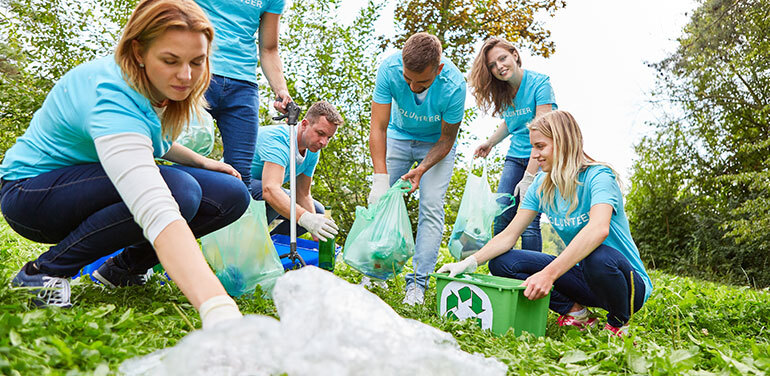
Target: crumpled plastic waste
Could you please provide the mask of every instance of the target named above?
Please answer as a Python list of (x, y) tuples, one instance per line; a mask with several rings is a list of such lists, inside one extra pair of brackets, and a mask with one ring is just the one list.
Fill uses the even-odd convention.
[(386, 192), (377, 203), (365, 208), (360, 206), (356, 208), (356, 218), (352, 226), (343, 248), (345, 262), (358, 271), (371, 277), (386, 280), (400, 273), (408, 259), (413, 256), (415, 245), (411, 225), (404, 201), (403, 196), (411, 188), (411, 184), (407, 181), (399, 179)]
[[(469, 172), (461, 202), (448, 244), (449, 253), (457, 260), (461, 260), (473, 254), (482, 248), (493, 237), (492, 228), (496, 217), (515, 205), (515, 199), (511, 194), (493, 193), (487, 179), (487, 166), (485, 161), (481, 177)], [(500, 205), (499, 198), (507, 198), (511, 201), (508, 206)]]
[(450, 334), (414, 320), (402, 318), (380, 298), (359, 286), (351, 284), (323, 270), (310, 266), (295, 271), (288, 272), (277, 280), (273, 293), (280, 321), (266, 316), (248, 315), (242, 319), (223, 323), (212, 330), (198, 330), (183, 338), (176, 346), (125, 361), (119, 370), (129, 376), (140, 375), (273, 375), (285, 373), (293, 376), (314, 375), (486, 375), (505, 375), (507, 367), (498, 360), (481, 355), (463, 352)]

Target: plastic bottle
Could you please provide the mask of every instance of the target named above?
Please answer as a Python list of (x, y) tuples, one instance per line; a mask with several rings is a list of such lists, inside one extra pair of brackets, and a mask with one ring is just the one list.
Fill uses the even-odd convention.
[[(337, 237), (333, 237), (322, 242), (319, 242), (319, 253), (318, 266), (323, 269), (330, 271), (334, 271), (335, 257), (335, 247), (336, 249), (335, 238)], [(331, 219), (331, 207), (327, 206), (325, 208), (324, 217)]]

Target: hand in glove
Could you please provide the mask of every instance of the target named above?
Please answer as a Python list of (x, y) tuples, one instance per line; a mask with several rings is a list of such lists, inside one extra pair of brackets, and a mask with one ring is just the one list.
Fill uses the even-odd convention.
[(384, 174), (376, 173), (372, 175), (372, 183), (369, 195), (367, 200), (369, 205), (375, 204), (384, 193), (388, 190), (390, 186), (389, 181), (389, 174)]
[(240, 319), (243, 316), (235, 302), (232, 298), (226, 295), (219, 295), (211, 298), (202, 303), (199, 308), (199, 312), (202, 322), (202, 326), (204, 330), (212, 328), (225, 321)]
[(476, 270), (478, 266), (476, 258), (472, 255), (459, 262), (453, 263), (444, 264), (437, 272), (440, 273), (449, 272), (449, 277), (453, 277), (458, 274), (465, 273), (470, 273)]
[(305, 212), (302, 216), (299, 217), (298, 224), (308, 231), (316, 238), (322, 241), (325, 241), (331, 238), (338, 233), (338, 227), (332, 219), (326, 218), (321, 214), (317, 214), (309, 212)]
[(522, 201), (529, 187), (532, 183), (534, 179), (535, 175), (534, 175), (526, 171), (525, 170), (524, 175), (520, 181), (514, 189), (513, 194), (515, 196), (519, 195), (519, 201)]

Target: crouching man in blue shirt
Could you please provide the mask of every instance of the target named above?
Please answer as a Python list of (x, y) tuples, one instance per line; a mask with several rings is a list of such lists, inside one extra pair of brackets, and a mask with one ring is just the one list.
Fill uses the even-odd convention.
[[(298, 125), (296, 140), (290, 140), (289, 125), (266, 126), (261, 129), (251, 169), (251, 176), (260, 178), (251, 181), (251, 194), (255, 200), (265, 200), (267, 207), (267, 218), (268, 224), (280, 216), (284, 220), (290, 216), (291, 205), (289, 192), (281, 186), (290, 180), (290, 141), (295, 143), (297, 152), (296, 157), (297, 195), (296, 212), (299, 226), (296, 231), (298, 235), (310, 232), (314, 239), (324, 241), (337, 234), (338, 228), (332, 219), (323, 217), (323, 206), (311, 196), (312, 177), (320, 156), (320, 150), (327, 146), (330, 140), (343, 120), (333, 105), (322, 100), (313, 104), (307, 112), (305, 117)], [(290, 230), (288, 220), (275, 228), (272, 233), (288, 235)]]

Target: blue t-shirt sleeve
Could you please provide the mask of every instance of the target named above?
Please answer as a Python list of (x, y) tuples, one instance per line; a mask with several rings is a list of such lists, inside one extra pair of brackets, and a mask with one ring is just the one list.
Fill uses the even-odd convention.
[(260, 136), (265, 138), (258, 143), (257, 152), (262, 162), (271, 162), (286, 168), (289, 166), (289, 151), (280, 138), (285, 136), (279, 132), (274, 132), (268, 135), (266, 131), (264, 136), (260, 135)]
[(622, 198), (621, 192), (614, 175), (608, 168), (602, 167), (596, 174), (591, 177), (589, 184), (591, 195), (591, 207), (597, 204), (605, 203), (611, 205), (614, 213), (618, 213)]
[(540, 199), (539, 195), (537, 191), (541, 184), (542, 184), (545, 173), (539, 172), (525, 194), (524, 198), (521, 199), (520, 208), (540, 212)]
[(383, 62), (380, 66), (377, 73), (375, 87), (373, 95), (373, 102), (380, 104), (390, 104), (392, 101), (392, 94), (390, 86), (390, 74), (385, 62)]
[(463, 84), (458, 87), (452, 95), (449, 101), (447, 110), (442, 116), (442, 120), (450, 124), (456, 124), (461, 122), (463, 118), (464, 114), (464, 108), (466, 93), (466, 86)]
[(284, 10), (285, 6), (285, 0), (272, 0), (268, 6), (265, 10), (265, 12), (267, 12), (277, 14), (282, 14)]
[(537, 87), (535, 93), (536, 105), (550, 104), (554, 104), (554, 107), (556, 107), (555, 95), (550, 82), (550, 78), (545, 75)]
[(122, 133), (137, 133), (146, 136), (152, 140), (153, 138), (152, 133), (144, 119), (144, 115), (134, 102), (118, 87), (111, 83), (107, 83), (98, 86), (96, 90), (98, 99), (96, 104), (91, 110), (88, 116), (86, 125), (89, 134), (92, 139), (104, 136)]

